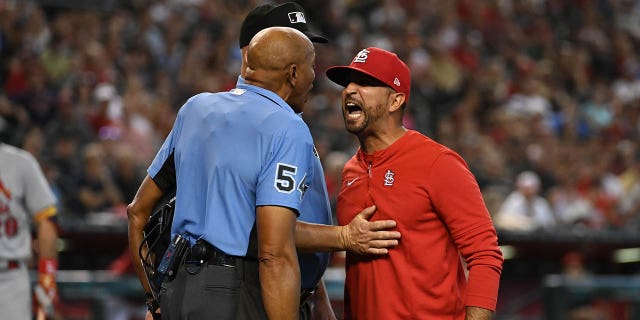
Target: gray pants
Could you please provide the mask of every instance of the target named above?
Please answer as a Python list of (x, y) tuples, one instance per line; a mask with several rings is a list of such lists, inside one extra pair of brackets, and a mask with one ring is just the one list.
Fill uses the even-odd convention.
[[(267, 319), (261, 296), (257, 261), (245, 260), (238, 260), (238, 267), (229, 267), (205, 264), (201, 266), (182, 264), (179, 269), (175, 279), (163, 283), (159, 298), (163, 320), (183, 319), (198, 320), (202, 319), (237, 320), (254, 320)], [(300, 319), (311, 319), (311, 310), (308, 303), (300, 308)]]
[(8, 270), (0, 270), (0, 318), (4, 319), (27, 320), (32, 319), (30, 281), (28, 271), (23, 263), (18, 269)]

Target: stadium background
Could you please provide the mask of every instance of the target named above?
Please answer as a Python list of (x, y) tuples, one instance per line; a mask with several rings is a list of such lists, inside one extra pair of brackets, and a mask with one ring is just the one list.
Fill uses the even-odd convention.
[[(373, 45), (397, 52), (410, 66), (413, 78), (411, 99), (405, 124), (460, 152), (476, 176), (499, 231), (499, 240), (506, 258), (496, 319), (640, 319), (640, 149), (640, 3), (628, 0), (497, 0), (413, 1), (409, 0), (323, 1), (297, 1), (306, 8), (309, 23), (332, 40), (329, 44), (317, 44), (317, 80), (303, 117), (311, 129), (326, 172), (332, 202), (338, 190), (342, 165), (358, 145), (343, 129), (338, 88), (323, 75), (329, 65), (348, 63), (359, 49)], [(25, 148), (37, 157), (60, 200), (60, 291), (64, 302), (60, 317), (67, 319), (137, 319), (144, 310), (141, 290), (127, 263), (125, 205), (131, 200), (154, 154), (170, 129), (179, 106), (193, 93), (233, 88), (239, 69), (238, 29), (245, 14), (261, 1), (166, 0), (162, 1), (0, 0), (0, 130), (3, 141)], [(528, 217), (497, 217), (503, 202), (516, 188), (516, 176), (523, 171), (535, 172), (541, 183), (540, 195), (547, 201), (554, 218), (549, 224)], [(326, 278), (336, 312), (341, 312), (342, 254), (335, 254)]]

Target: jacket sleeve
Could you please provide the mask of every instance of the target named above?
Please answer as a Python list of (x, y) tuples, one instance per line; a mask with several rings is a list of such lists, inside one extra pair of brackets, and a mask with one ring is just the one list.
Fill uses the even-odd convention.
[(449, 230), (455, 244), (466, 263), (469, 273), (465, 301), (466, 305), (495, 310), (497, 299), (500, 275), (502, 270), (503, 258), (498, 245), (497, 235), (476, 180), (463, 159), (453, 151), (447, 149), (435, 161), (429, 177), (432, 187), (429, 191), (436, 210)]

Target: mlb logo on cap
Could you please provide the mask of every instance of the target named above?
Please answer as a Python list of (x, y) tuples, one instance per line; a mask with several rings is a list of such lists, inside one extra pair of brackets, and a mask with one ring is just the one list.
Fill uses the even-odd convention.
[(300, 31), (308, 37), (312, 42), (323, 43), (329, 42), (324, 36), (311, 31), (306, 21), (304, 8), (294, 2), (288, 2), (281, 4), (268, 4), (260, 5), (249, 12), (242, 23), (239, 36), (239, 48), (247, 46), (255, 34), (264, 29), (270, 27), (281, 26), (294, 28)]
[(405, 94), (405, 101), (409, 101), (411, 78), (409, 68), (396, 54), (376, 47), (370, 47), (360, 51), (354, 58), (349, 66), (333, 66), (326, 71), (327, 77), (334, 82), (344, 87), (348, 86), (353, 72), (363, 73), (376, 79), (393, 89), (397, 92)]
[(301, 12), (289, 12), (288, 15), (289, 19), (292, 24), (297, 23), (306, 23), (306, 20), (303, 13)]

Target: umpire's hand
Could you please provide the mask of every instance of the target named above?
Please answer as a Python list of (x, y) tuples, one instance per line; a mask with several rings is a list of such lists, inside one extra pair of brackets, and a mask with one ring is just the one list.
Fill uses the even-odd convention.
[(388, 231), (387, 229), (396, 227), (396, 222), (393, 220), (383, 220), (371, 222), (367, 220), (372, 216), (376, 209), (375, 204), (373, 206), (366, 208), (353, 218), (351, 222), (343, 227), (341, 231), (341, 241), (344, 247), (347, 251), (363, 255), (383, 255), (388, 253), (388, 248), (392, 248), (398, 244), (398, 240), (401, 236), (400, 232), (396, 231)]

